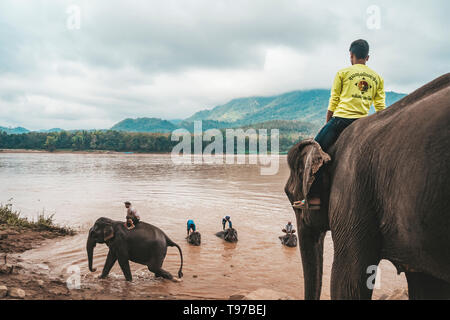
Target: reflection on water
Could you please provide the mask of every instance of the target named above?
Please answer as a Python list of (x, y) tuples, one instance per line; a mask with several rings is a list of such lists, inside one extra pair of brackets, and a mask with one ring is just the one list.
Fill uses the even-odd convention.
[[(79, 265), (84, 279), (89, 279), (85, 249), (86, 232), (98, 217), (105, 216), (122, 221), (125, 214), (122, 202), (129, 199), (138, 210), (142, 219), (158, 226), (166, 232), (169, 237), (181, 246), (185, 257), (184, 280), (180, 284), (155, 279), (145, 266), (131, 264), (135, 280), (132, 285), (124, 284), (122, 273), (117, 265), (112, 269), (112, 276), (108, 281), (93, 280), (103, 285), (114, 283), (118, 291), (138, 286), (139, 290), (131, 291), (138, 295), (153, 292), (194, 297), (225, 298), (237, 292), (265, 288), (286, 293), (295, 298), (303, 298), (303, 283), (299, 249), (282, 247), (278, 238), (287, 221), (296, 219), (283, 191), (288, 172), (285, 157), (281, 157), (279, 173), (273, 176), (262, 176), (257, 165), (173, 165), (169, 155), (80, 154), (0, 154), (0, 202), (6, 203), (11, 197), (16, 208), (26, 216), (34, 217), (43, 210), (48, 214), (54, 213), (56, 222), (80, 228), (82, 232), (76, 236), (56, 241), (44, 247), (27, 252), (22, 256), (31, 261), (48, 263), (56, 273), (65, 273), (68, 266)], [(375, 292), (375, 297), (405, 285), (403, 277), (396, 276), (394, 267), (389, 262), (383, 262), (381, 288)], [(221, 218), (226, 215), (231, 215), (234, 227), (238, 230), (239, 242), (235, 244), (226, 243), (214, 235), (221, 229)], [(333, 250), (329, 234), (325, 243), (323, 299), (329, 298), (329, 284)], [(187, 219), (194, 219), (202, 237), (202, 245), (198, 247), (189, 246), (185, 240)], [(163, 267), (176, 276), (180, 261), (177, 248), (169, 248)], [(106, 245), (96, 245), (93, 265), (98, 268), (96, 275), (100, 273), (107, 254)]]

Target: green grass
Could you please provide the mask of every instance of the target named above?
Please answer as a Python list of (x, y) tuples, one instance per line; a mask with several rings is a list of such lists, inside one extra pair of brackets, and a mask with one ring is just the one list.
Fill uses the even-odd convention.
[(63, 235), (74, 235), (76, 232), (72, 229), (68, 227), (64, 226), (60, 226), (55, 224), (53, 219), (54, 215), (47, 215), (43, 212), (38, 215), (36, 220), (30, 220), (26, 218), (20, 216), (20, 212), (13, 210), (12, 206), (13, 205), (9, 203), (5, 205), (0, 204), (0, 225), (10, 227), (26, 229), (30, 229), (38, 231), (48, 231), (56, 233)]

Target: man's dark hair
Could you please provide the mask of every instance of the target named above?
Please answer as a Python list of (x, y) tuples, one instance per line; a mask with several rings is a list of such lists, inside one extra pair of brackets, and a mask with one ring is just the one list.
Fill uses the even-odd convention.
[(353, 42), (352, 43), (349, 50), (352, 53), (359, 59), (366, 59), (369, 53), (369, 45), (367, 41), (362, 39), (360, 39)]

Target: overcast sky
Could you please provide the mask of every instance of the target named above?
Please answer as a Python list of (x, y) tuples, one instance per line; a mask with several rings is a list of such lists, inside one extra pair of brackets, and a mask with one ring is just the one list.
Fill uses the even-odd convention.
[[(108, 128), (126, 117), (159, 117), (167, 119), (185, 118), (200, 110), (213, 107), (238, 97), (277, 94), (299, 89), (330, 88), (335, 72), (349, 65), (348, 49), (351, 42), (359, 38), (367, 39), (372, 47), (369, 65), (384, 77), (386, 90), (408, 93), (440, 75), (450, 71), (449, 17), (450, 1), (374, 1), (215, 0), (105, 1), (21, 0), (1, 0), (0, 5), (0, 126), (23, 126), (32, 130), (57, 127), (72, 129)], [(79, 30), (76, 17), (77, 7), (80, 11)], [(367, 9), (376, 4), (375, 10)], [(380, 14), (377, 20), (377, 7)]]

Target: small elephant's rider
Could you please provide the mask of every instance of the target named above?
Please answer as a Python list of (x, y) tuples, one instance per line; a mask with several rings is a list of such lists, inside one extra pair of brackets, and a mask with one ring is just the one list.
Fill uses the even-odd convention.
[(194, 232), (196, 231), (196, 226), (193, 220), (191, 219), (187, 221), (187, 236), (189, 236), (191, 229), (193, 233)]
[(225, 216), (222, 220), (223, 230), (225, 230), (226, 223), (228, 222), (229, 229), (230, 228), (232, 228), (232, 224), (230, 216)]
[(126, 219), (127, 223), (126, 224), (128, 228), (128, 229), (132, 229), (138, 224), (140, 220), (140, 216), (136, 209), (133, 207), (132, 207), (130, 202), (128, 201), (124, 202), (124, 203), (127, 210), (126, 215)]
[(282, 231), (288, 234), (293, 234), (295, 231), (295, 229), (293, 229), (293, 225), (291, 221), (288, 221), (287, 226), (286, 224), (285, 229), (282, 230)]
[[(325, 153), (338, 138), (344, 129), (358, 119), (367, 116), (370, 108), (373, 103), (376, 112), (385, 110), (385, 99), (384, 82), (383, 78), (365, 64), (369, 59), (369, 44), (364, 40), (360, 39), (353, 42), (350, 47), (350, 59), (352, 66), (340, 70), (335, 77), (331, 91), (331, 95), (328, 108), (325, 125), (316, 136), (315, 139)], [(321, 169), (316, 174), (316, 178), (311, 187), (307, 201), (309, 210), (320, 210), (320, 196), (322, 180), (321, 175)], [(293, 207), (299, 209), (306, 209), (306, 199), (303, 200), (294, 202)]]

